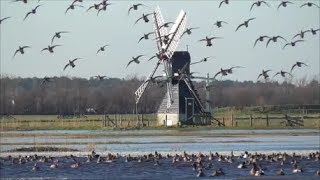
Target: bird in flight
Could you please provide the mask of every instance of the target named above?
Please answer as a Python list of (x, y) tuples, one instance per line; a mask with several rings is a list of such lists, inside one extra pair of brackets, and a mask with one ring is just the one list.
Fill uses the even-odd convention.
[(30, 46), (19, 46), (19, 47), (15, 52), (13, 56), (13, 59), (17, 53), (20, 52), (22, 54), (26, 53), (25, 52), (24, 49), (26, 48), (30, 48)]
[(196, 64), (204, 62), (207, 62), (209, 58), (213, 57), (211, 56), (207, 56), (209, 57), (205, 57), (201, 59), (202, 60), (195, 62), (189, 64), (191, 65)]
[(51, 80), (52, 78), (45, 76), (42, 80), (41, 85), (43, 85), (47, 83), (52, 82)]
[(144, 6), (146, 5), (140, 3), (138, 4), (133, 4), (128, 10), (128, 16), (130, 12), (132, 10), (138, 10), (139, 5), (140, 6)]
[(211, 45), (212, 47), (212, 40), (215, 39), (221, 39), (221, 37), (211, 37), (211, 38), (206, 36), (205, 39), (198, 40), (201, 41), (206, 41), (206, 46), (210, 47)]
[(101, 47), (100, 47), (97, 52), (97, 54), (101, 51), (105, 51), (105, 47), (109, 46), (110, 45), (105, 45)]
[(12, 18), (10, 17), (6, 17), (2, 19), (0, 19), (0, 25), (2, 22), (3, 21), (7, 19)]
[(67, 14), (68, 10), (71, 10), (69, 9), (74, 10), (75, 8), (76, 7), (80, 7), (84, 8), (84, 6), (80, 5), (72, 4), (66, 9), (65, 14)]
[(64, 70), (69, 66), (71, 66), (73, 69), (75, 66), (74, 62), (82, 58), (76, 58), (72, 60), (69, 60), (68, 64), (66, 64), (63, 70)]
[(287, 7), (288, 4), (295, 4), (289, 1), (283, 1), (278, 5), (278, 9), (277, 7), (278, 11), (281, 6), (286, 7)]
[(170, 24), (174, 24), (174, 22), (167, 22), (165, 23), (160, 26), (159, 27), (160, 30), (162, 27), (169, 27)]
[(299, 7), (301, 8), (306, 6), (309, 7), (316, 6), (314, 7), (320, 8), (320, 6), (314, 3), (310, 2), (307, 2), (303, 4)]
[(227, 76), (228, 74), (228, 70), (227, 69), (223, 69), (221, 68), (219, 72), (217, 72), (213, 78), (214, 79), (216, 79), (214, 78), (220, 74), (223, 76)]
[(257, 80), (262, 76), (263, 76), (265, 80), (270, 77), (269, 76), (267, 73), (272, 70), (265, 70), (267, 71), (263, 70), (262, 69), (262, 73), (259, 74)]
[(197, 29), (200, 27), (195, 27), (193, 28), (186, 28), (186, 30), (182, 33), (181, 37), (185, 34), (191, 35), (190, 34), (193, 32), (190, 30)]
[(89, 7), (86, 11), (87, 13), (90, 9), (94, 8), (95, 10), (99, 10), (100, 6), (101, 5), (102, 5), (100, 2), (99, 4), (95, 4)]
[(310, 30), (312, 34), (312, 35), (316, 35), (318, 30), (319, 32), (320, 30), (320, 29), (315, 29), (315, 31), (312, 27)]
[(61, 38), (61, 34), (64, 33), (70, 33), (67, 31), (62, 31), (58, 32), (55, 32), (55, 33), (51, 41), (51, 45), (52, 44), (55, 38)]
[(291, 45), (293, 48), (295, 46), (297, 42), (302, 42), (305, 40), (296, 40), (296, 41), (285, 44), (282, 49), (284, 49), (286, 46)]
[(281, 36), (274, 36), (270, 38), (267, 42), (266, 47), (268, 47), (268, 45), (271, 41), (276, 42), (277, 42), (278, 38), (282, 39), (287, 42), (287, 40)]
[(220, 8), (224, 2), (227, 6), (229, 4), (229, 0), (224, 0), (220, 2), (219, 7)]
[(26, 0), (14, 0), (10, 2), (19, 2), (20, 1), (26, 4), (28, 1)]
[(247, 28), (249, 24), (250, 21), (255, 19), (257, 18), (251, 18), (246, 21), (243, 21), (245, 22), (241, 24), (236, 28), (235, 32), (236, 31), (242, 26), (245, 26)]
[(128, 67), (132, 62), (136, 62), (134, 63), (139, 64), (140, 63), (139, 58), (145, 55), (139, 55), (135, 57), (132, 57), (132, 60), (130, 61), (129, 62), (126, 67)]
[(53, 46), (48, 45), (48, 47), (41, 50), (41, 52), (46, 50), (50, 52), (50, 53), (54, 53), (53, 49), (56, 47), (60, 46), (62, 45), (51, 45)]
[(146, 23), (150, 22), (149, 21), (148, 16), (154, 14), (152, 13), (144, 14), (143, 12), (142, 17), (138, 18), (135, 22), (135, 24), (138, 23), (142, 18), (145, 22)]
[(24, 19), (25, 21), (27, 17), (31, 14), (36, 14), (37, 7), (38, 8), (42, 5), (39, 5), (37, 6), (33, 9), (27, 13)]
[(219, 28), (223, 27), (222, 26), (222, 23), (228, 24), (228, 23), (224, 21), (219, 21), (219, 20), (215, 22), (214, 25), (215, 25)]
[(257, 7), (259, 7), (263, 4), (267, 5), (269, 8), (270, 6), (267, 2), (263, 1), (261, 1), (257, 0), (259, 1), (254, 2), (251, 7), (250, 10), (250, 12), (253, 8), (255, 4)]
[(299, 61), (295, 63), (292, 67), (290, 71), (291, 73), (295, 67), (302, 67), (302, 65), (307, 66), (309, 66), (303, 62), (299, 62)]
[(293, 77), (292, 74), (285, 71), (284, 71), (280, 70), (282, 71), (276, 73), (273, 77), (274, 77), (280, 74), (282, 77), (286, 77), (286, 74), (291, 75), (289, 76)]
[(259, 36), (261, 37), (257, 38), (254, 44), (254, 48), (255, 47), (258, 41), (263, 42), (265, 38), (269, 38), (270, 40), (270, 37), (268, 36)]
[(310, 30), (302, 31), (301, 29), (301, 32), (300, 32), (295, 35), (294, 35), (292, 39), (297, 38), (295, 37), (301, 36), (299, 37), (303, 39), (306, 32), (310, 32)]
[(99, 9), (97, 13), (97, 17), (99, 15), (100, 11), (103, 11), (101, 10), (106, 11), (107, 10), (107, 6), (111, 5), (113, 3), (105, 3), (107, 4), (103, 4), (102, 8)]
[(108, 76), (102, 76), (98, 75), (96, 76), (92, 76), (92, 78), (95, 78), (99, 80), (102, 80)]
[(149, 39), (149, 35), (154, 34), (154, 32), (150, 32), (146, 34), (144, 32), (144, 35), (139, 39), (138, 43), (142, 40), (144, 39), (147, 40)]

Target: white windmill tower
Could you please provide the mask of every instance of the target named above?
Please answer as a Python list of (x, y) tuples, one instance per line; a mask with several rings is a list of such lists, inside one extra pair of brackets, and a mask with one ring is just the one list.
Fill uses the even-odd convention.
[[(167, 27), (163, 26), (166, 23), (162, 15), (159, 7), (157, 7), (154, 13), (154, 29), (156, 36), (156, 40), (158, 51), (157, 55), (158, 57), (158, 61), (155, 67), (147, 78), (141, 86), (137, 89), (135, 93), (136, 97), (136, 109), (140, 99), (147, 87), (150, 81), (153, 77), (156, 71), (162, 62), (166, 76), (165, 78), (167, 91), (167, 97), (163, 100), (162, 104), (166, 103), (165, 104), (165, 108), (161, 107), (166, 111), (162, 113), (162, 119), (158, 116), (158, 120), (159, 124), (172, 124), (173, 125), (178, 124), (181, 118), (179, 115), (180, 114), (179, 109), (181, 109), (179, 102), (174, 101), (179, 101), (181, 95), (179, 91), (180, 84), (177, 82), (176, 78), (180, 78), (177, 73), (177, 67), (182, 70), (182, 67), (188, 66), (189, 68), (190, 60), (190, 56), (188, 52), (181, 52), (184, 54), (184, 58), (189, 58), (185, 63), (176, 61), (183, 61), (185, 60), (172, 59), (173, 55), (179, 53), (175, 52), (175, 51), (178, 46), (181, 36), (186, 28), (187, 17), (185, 12), (181, 10), (177, 18), (170, 31), (168, 33)], [(194, 89), (189, 78), (180, 79), (185, 83), (185, 89), (189, 89), (190, 93), (196, 100), (198, 106), (200, 106), (200, 111), (204, 111), (199, 99)], [(172, 104), (176, 104), (176, 111), (171, 118), (170, 123), (167, 122), (167, 115)], [(162, 120), (165, 118), (165, 122)], [(173, 66), (175, 70), (173, 70)], [(165, 117), (163, 116), (165, 113)], [(175, 81), (175, 83), (172, 82)]]

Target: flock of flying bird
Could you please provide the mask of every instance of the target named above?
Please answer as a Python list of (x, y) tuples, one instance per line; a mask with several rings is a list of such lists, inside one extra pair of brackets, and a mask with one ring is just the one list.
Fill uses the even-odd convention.
[[(309, 33), (315, 36), (320, 29), (310, 29), (305, 31), (301, 30), (298, 34), (294, 35), (292, 39), (301, 38), (294, 41), (284, 44), (283, 49), (284, 49), (288, 46), (296, 46), (296, 44), (304, 41), (305, 34)], [(254, 48), (258, 42), (264, 42), (267, 38), (266, 47), (272, 42), (278, 42), (278, 38), (286, 42), (288, 41), (285, 38), (279, 35), (273, 36), (262, 35), (256, 39), (254, 43)], [(51, 44), (41, 50), (41, 52), (47, 51), (50, 53), (54, 53), (54, 49), (61, 46), (53, 43), (55, 39), (60, 39), (62, 34), (71, 33), (67, 31), (61, 31), (59, 32), (55, 32), (51, 40)], [(87, 12), (92, 9), (96, 10), (98, 16), (101, 10), (106, 11), (108, 6), (112, 4), (107, 0), (102, 0), (100, 3), (94, 4), (87, 9)], [(302, 65), (307, 66), (307, 64), (303, 62), (296, 62), (291, 68), (290, 72), (284, 71), (276, 72), (274, 76), (281, 75), (282, 77), (286, 77), (286, 75), (292, 76), (291, 72), (295, 67), (302, 67)], [(81, 4), (84, 0), (75, 0), (66, 8), (65, 15), (69, 10), (73, 10), (78, 7), (85, 8)], [(219, 75), (225, 76), (233, 73), (233, 68), (239, 68), (242, 66), (236, 66), (228, 69), (222, 69), (217, 73), (215, 74), (214, 78)], [(141, 17), (136, 20), (134, 24), (136, 24), (142, 20), (146, 23), (150, 22), (149, 18), (155, 13), (143, 13)], [(237, 31), (242, 28), (249, 28), (249, 22), (257, 20), (255, 18), (251, 18), (238, 25), (235, 31)], [(221, 39), (221, 37), (210, 37), (206, 36), (205, 38), (199, 40), (200, 42), (204, 41), (208, 47), (212, 46), (212, 41), (216, 39)], [(250, 11), (255, 7), (259, 7), (263, 5), (269, 7), (271, 6), (265, 1), (259, 1), (259, 0), (251, 4)], [(130, 12), (134, 10), (136, 11), (142, 7), (149, 7), (145, 5), (140, 3), (138, 4), (133, 4), (128, 10), (128, 15), (130, 15)], [(19, 46), (17, 50), (14, 53), (13, 58), (19, 53), (24, 54), (26, 49), (32, 46), (24, 45), (26, 46)], [(64, 66), (63, 70), (69, 67), (74, 68), (75, 66), (75, 62), (82, 58), (75, 58), (68, 61), (68, 63)], [(31, 14), (35, 15), (37, 11), (42, 5), (40, 4), (26, 14), (23, 20), (26, 20)], [(142, 57), (146, 55), (139, 55), (133, 58), (128, 62), (127, 67), (133, 62), (139, 65), (141, 56)], [(313, 7), (320, 8), (317, 4), (310, 2), (305, 2), (300, 5), (301, 8), (306, 7)], [(281, 1), (277, 8), (278, 9), (287, 7), (290, 4), (294, 4), (293, 2), (287, 1)], [(198, 27), (185, 28), (186, 29), (181, 36), (187, 35), (191, 35), (193, 30), (200, 28)], [(138, 41), (139, 44), (142, 40), (148, 40), (150, 35), (155, 34), (155, 32), (150, 32), (148, 33), (144, 33), (142, 37)], [(263, 77), (266, 81), (269, 77), (268, 72), (272, 70), (263, 70), (261, 74), (259, 74), (258, 78)], [(219, 28), (223, 27), (227, 22), (219, 20), (213, 24)], [(168, 44), (170, 33), (161, 38), (164, 44)], [(224, 0), (219, 3), (219, 8), (226, 5), (229, 5), (230, 1), (228, 0)], [(159, 26), (160, 30), (163, 27), (169, 27), (174, 22), (167, 22)], [(104, 51), (108, 44), (102, 46), (97, 50), (97, 54)], [(160, 59), (160, 54), (156, 53), (155, 55), (151, 57), (148, 61), (154, 58)], [(107, 76), (102, 76), (98, 75), (92, 77), (102, 80)], [(19, 2), (28, 3), (28, 0), (14, 0), (11, 2)], [(1, 19), (0, 20), (0, 24), (4, 21), (12, 17), (6, 17)], [(207, 57), (196, 63), (202, 62), (206, 62), (209, 57)], [(48, 79), (47, 77), (44, 79)]]

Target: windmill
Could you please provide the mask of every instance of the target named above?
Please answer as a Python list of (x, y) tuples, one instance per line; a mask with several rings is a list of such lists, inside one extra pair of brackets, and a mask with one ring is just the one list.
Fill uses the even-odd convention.
[[(154, 29), (156, 37), (156, 42), (158, 51), (157, 55), (158, 57), (158, 61), (153, 69), (147, 78), (142, 84), (135, 92), (136, 100), (136, 113), (137, 111), (137, 105), (140, 99), (154, 75), (160, 65), (163, 64), (164, 68), (167, 93), (166, 94), (166, 98), (164, 99), (162, 104), (166, 103), (165, 104), (165, 113), (167, 114), (173, 103), (176, 104), (178, 103), (174, 101), (180, 101), (182, 95), (184, 98), (184, 95), (180, 93), (179, 89), (180, 85), (185, 92), (189, 90), (188, 94), (194, 98), (197, 106), (200, 112), (204, 112), (205, 110), (202, 105), (200, 101), (199, 97), (195, 91), (191, 81), (188, 76), (182, 76), (180, 75), (186, 72), (189, 72), (190, 60), (190, 54), (187, 52), (177, 52), (175, 51), (180, 41), (181, 36), (186, 28), (186, 24), (187, 20), (186, 13), (181, 9), (176, 20), (168, 33), (168, 28), (162, 25), (166, 23), (162, 15), (159, 7), (157, 7), (153, 14), (154, 20)], [(176, 118), (174, 125), (178, 122), (180, 118)], [(178, 105), (177, 109), (180, 110), (182, 105)], [(177, 112), (178, 116), (182, 113)], [(188, 104), (185, 101), (184, 104)], [(183, 84), (180, 82), (184, 82)]]

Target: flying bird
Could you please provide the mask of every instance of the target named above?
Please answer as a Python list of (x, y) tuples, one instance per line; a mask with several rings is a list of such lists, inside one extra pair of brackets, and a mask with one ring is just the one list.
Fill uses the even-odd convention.
[(65, 14), (67, 14), (68, 10), (71, 10), (69, 9), (74, 10), (75, 8), (76, 7), (80, 7), (84, 8), (84, 6), (80, 5), (72, 4), (66, 9)]
[(267, 71), (263, 70), (262, 69), (262, 73), (259, 74), (257, 80), (262, 76), (264, 77), (264, 79), (270, 78), (269, 77), (269, 75), (267, 73), (272, 70), (265, 70)]
[(174, 24), (174, 22), (168, 22), (166, 23), (165, 23), (160, 26), (159, 27), (160, 30), (162, 27), (169, 27), (170, 24)]
[(217, 72), (213, 78), (214, 79), (216, 79), (214, 78), (220, 74), (223, 76), (229, 75), (228, 74), (228, 70), (227, 69), (223, 69), (221, 68), (219, 72)]
[(42, 5), (39, 5), (37, 6), (29, 12), (27, 13), (24, 19), (25, 21), (27, 17), (31, 14), (36, 14), (37, 7), (38, 8)]
[(217, 21), (213, 24), (215, 25), (219, 28), (223, 27), (222, 26), (222, 23), (229, 24), (227, 22), (223, 21)]
[(278, 9), (277, 7), (278, 11), (281, 6), (286, 7), (287, 7), (288, 4), (295, 4), (289, 1), (283, 1), (278, 5)]
[(0, 19), (0, 25), (2, 22), (3, 21), (7, 19), (12, 18), (10, 17), (6, 17), (2, 19)]
[(10, 2), (19, 2), (20, 1), (26, 4), (28, 1), (26, 0), (14, 0)]
[(41, 85), (43, 85), (47, 83), (52, 82), (51, 79), (53, 79), (46, 76), (42, 79)]
[(301, 8), (305, 6), (312, 7), (313, 6), (317, 6), (315, 7), (320, 8), (320, 6), (316, 4), (311, 2), (308, 2), (303, 4), (299, 7)]
[(259, 7), (263, 4), (267, 5), (269, 8), (270, 6), (267, 2), (263, 1), (261, 1), (257, 0), (259, 1), (254, 2), (251, 7), (250, 10), (250, 12), (253, 8), (255, 4), (257, 7)]
[(242, 26), (245, 26), (247, 28), (249, 24), (250, 21), (255, 19), (257, 18), (251, 18), (246, 21), (243, 21), (245, 22), (241, 24), (236, 28), (235, 32), (236, 31)]
[(290, 71), (291, 73), (295, 67), (302, 67), (302, 65), (307, 66), (309, 66), (303, 62), (299, 62), (299, 61), (295, 63), (292, 67)]
[(296, 40), (296, 41), (285, 44), (282, 49), (284, 49), (286, 46), (291, 45), (293, 48), (295, 46), (297, 42), (302, 42), (305, 40)]
[(55, 38), (61, 38), (61, 34), (64, 33), (70, 33), (67, 31), (62, 31), (58, 32), (55, 32), (55, 33), (51, 41), (51, 45), (52, 44)]
[(126, 67), (128, 67), (132, 62), (136, 62), (134, 63), (139, 64), (140, 63), (139, 58), (145, 55), (139, 55), (136, 57), (132, 57), (132, 60), (130, 61), (129, 62)]
[(315, 30), (311, 28), (311, 30), (310, 30), (312, 34), (312, 35), (316, 35), (318, 30), (319, 32), (320, 30), (320, 29), (315, 29)]
[(82, 58), (76, 58), (72, 60), (69, 60), (68, 64), (66, 64), (63, 70), (64, 70), (70, 65), (73, 69), (75, 66), (74, 62)]
[(103, 4), (102, 8), (99, 9), (97, 13), (97, 17), (99, 15), (100, 11), (103, 11), (101, 10), (106, 11), (107, 7), (108, 6), (112, 4), (113, 3), (105, 3), (107, 4)]
[(135, 21), (135, 24), (141, 20), (142, 18), (145, 22), (146, 23), (150, 22), (149, 21), (148, 16), (154, 14), (152, 13), (144, 14), (143, 12), (142, 16), (143, 17), (141, 17)]
[(52, 46), (48, 45), (48, 47), (41, 50), (41, 52), (46, 50), (50, 52), (50, 53), (54, 53), (53, 49), (56, 47), (61, 46), (62, 45), (54, 45)]
[(17, 53), (20, 52), (22, 54), (26, 53), (25, 52), (24, 48), (25, 49), (26, 48), (30, 48), (30, 46), (23, 46), (21, 47), (20, 45), (19, 47), (15, 52), (13, 56), (13, 59)]
[(193, 28), (186, 28), (186, 30), (182, 33), (181, 37), (185, 34), (191, 35), (190, 34), (193, 32), (190, 30), (197, 29), (200, 27), (195, 27)]
[(190, 63), (190, 65), (197, 64), (203, 62), (207, 62), (209, 58), (213, 57), (211, 56), (207, 56), (209, 57), (205, 57), (201, 59), (201, 60), (196, 62)]
[(105, 51), (105, 47), (109, 46), (110, 45), (105, 45), (101, 47), (100, 47), (97, 52), (97, 54), (101, 51)]
[(138, 43), (142, 40), (144, 39), (147, 40), (149, 39), (149, 35), (154, 34), (154, 32), (150, 32), (146, 34), (144, 32), (144, 35), (139, 39)]
[(99, 10), (101, 3), (97, 4), (94, 4), (87, 9), (86, 11), (87, 13), (90, 9), (94, 8), (95, 10)]
[(145, 6), (145, 5), (140, 3), (138, 4), (133, 4), (128, 10), (128, 16), (130, 12), (133, 8), (133, 10), (138, 10), (139, 5), (140, 6)]
[(220, 2), (219, 7), (220, 8), (223, 3), (227, 4), (228, 5), (229, 4), (229, 0), (224, 0)]
[(212, 37), (210, 38), (206, 36), (205, 39), (198, 40), (201, 41), (206, 41), (206, 46), (210, 47), (211, 45), (212, 47), (212, 40), (215, 39), (221, 39), (221, 37)]
[(271, 41), (276, 42), (277, 42), (278, 38), (280, 38), (287, 42), (287, 40), (281, 36), (274, 36), (270, 38), (267, 42), (266, 47), (268, 47), (268, 45)]
[(282, 71), (276, 73), (273, 77), (274, 77), (280, 74), (282, 77), (286, 77), (286, 74), (291, 75), (289, 76), (293, 77), (292, 74), (285, 71), (284, 71), (280, 70)]
[(92, 76), (92, 78), (95, 78), (99, 80), (102, 80), (108, 76), (102, 76), (98, 75), (96, 76)]
[(310, 30), (303, 31), (301, 30), (300, 32), (295, 35), (294, 35), (292, 39), (294, 39), (296, 37), (301, 36), (299, 37), (303, 39), (306, 32), (310, 32)]
[(263, 42), (265, 38), (271, 38), (268, 36), (259, 36), (261, 37), (257, 38), (255, 42), (253, 47), (255, 47), (258, 41)]

